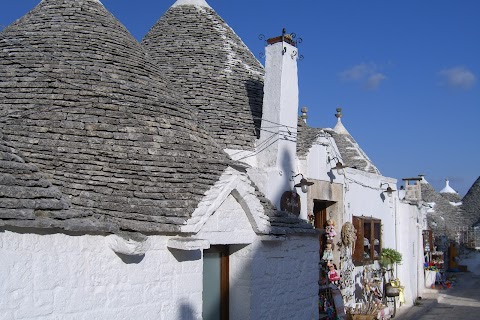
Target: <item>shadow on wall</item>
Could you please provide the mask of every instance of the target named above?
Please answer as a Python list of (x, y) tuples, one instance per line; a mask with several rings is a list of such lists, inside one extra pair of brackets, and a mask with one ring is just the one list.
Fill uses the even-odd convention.
[(262, 81), (250, 79), (245, 82), (245, 86), (247, 94), (249, 100), (249, 104), (255, 128), (255, 133), (258, 140), (260, 137), (260, 133), (262, 113), (263, 99), (263, 90), (264, 84)]
[(201, 250), (197, 250), (187, 251), (176, 249), (168, 248), (168, 249), (178, 262), (192, 261), (199, 260), (202, 258), (202, 254)]
[(379, 195), (383, 203), (384, 201), (385, 203), (386, 198), (383, 192), (381, 192), (380, 195)]
[(336, 178), (335, 174), (334, 174), (332, 169), (331, 168), (329, 172), (327, 172), (327, 176), (329, 177), (330, 181), (330, 183), (333, 183)]
[(126, 264), (138, 264), (144, 259), (145, 255), (146, 254), (140, 255), (128, 255), (116, 252), (115, 254)]
[(182, 302), (180, 308), (180, 310), (179, 315), (181, 320), (194, 320), (199, 318), (195, 317), (194, 309), (192, 307), (189, 303)]
[[(278, 164), (279, 168), (281, 171), (284, 177), (282, 185), (278, 190), (278, 194), (274, 195), (275, 203), (279, 203), (282, 196), (285, 191), (293, 191), (295, 182), (292, 177), (300, 172), (295, 172), (294, 160), (291, 156), (286, 150), (282, 150), (282, 155)], [(296, 178), (299, 179), (299, 177)]]

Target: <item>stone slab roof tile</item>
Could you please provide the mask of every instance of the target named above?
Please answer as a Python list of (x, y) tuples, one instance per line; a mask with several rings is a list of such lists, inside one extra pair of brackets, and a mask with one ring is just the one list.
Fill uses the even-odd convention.
[(363, 171), (376, 174), (381, 174), (380, 172), (369, 158), (351, 135), (347, 133), (340, 134), (332, 130), (324, 130), (332, 135), (338, 148), (343, 160), (344, 165)]
[(9, 219), (32, 220), (37, 216), (40, 211), (48, 212), (51, 211), (63, 211), (69, 207), (69, 203), (58, 189), (42, 176), (34, 165), (25, 162), (16, 149), (12, 147), (12, 144), (6, 140), (4, 136), (0, 132), (0, 219)]
[(462, 200), (462, 207), (465, 211), (471, 220), (475, 222), (478, 220), (480, 221), (480, 178), (479, 176), (470, 188)]
[[(69, 199), (71, 207), (66, 211), (89, 212), (98, 219), (75, 224), (72, 228), (79, 228), (83, 225), (93, 228), (102, 224), (109, 230), (118, 228), (144, 232), (170, 232), (177, 229), (193, 211), (205, 192), (214, 184), (230, 161), (217, 144), (200, 125), (196, 116), (168, 80), (163, 77), (163, 70), (151, 62), (149, 55), (125, 28), (98, 1), (82, 0), (44, 0), (29, 13), (0, 32), (0, 129), (15, 146), (27, 164), (19, 164), (12, 160), (12, 153), (2, 154), (5, 159), (4, 169), (18, 172), (34, 165), (55, 188)], [(49, 201), (38, 202), (36, 206), (55, 206), (51, 197)], [(35, 222), (39, 225), (59, 227), (58, 222)], [(6, 179), (8, 171), (1, 178)]]
[(344, 165), (363, 171), (376, 174), (381, 174), (380, 172), (353, 138), (348, 132), (344, 133), (338, 133), (331, 129), (327, 128), (314, 128), (307, 125), (304, 121), (299, 118), (297, 136), (297, 153), (299, 157), (306, 157), (310, 148), (312, 147), (317, 138), (327, 134), (331, 136), (335, 142), (343, 161)]
[(148, 49), (158, 65), (165, 71), (165, 76), (174, 83), (186, 101), (198, 111), (198, 116), (209, 132), (223, 148), (252, 150), (254, 146), (260, 125), (263, 96), (263, 81), (264, 71), (263, 67), (236, 34), (218, 15), (212, 8), (193, 4), (187, 1), (181, 5), (172, 6), (156, 23), (142, 41), (143, 46)]
[(472, 224), (476, 221), (471, 221), (471, 220), (464, 210), (460, 207), (453, 205), (439, 193), (428, 183), (422, 183), (421, 188), (422, 200), (428, 203), (434, 203), (433, 211), (427, 215), (428, 222), (432, 230), (436, 231), (440, 234), (447, 232), (451, 232), (450, 236), (454, 236), (454, 228), (467, 226)]
[(458, 193), (441, 193), (439, 194), (450, 202), (456, 203), (461, 202), (461, 198)]
[(257, 198), (259, 198), (261, 202), (270, 225), (270, 233), (275, 235), (296, 234), (300, 233), (309, 234), (316, 234), (317, 230), (313, 228), (311, 224), (307, 222), (288, 212), (279, 210), (262, 194), (256, 186), (252, 183), (255, 188)]
[(314, 143), (319, 137), (324, 136), (324, 131), (320, 128), (315, 128), (308, 126), (299, 116), (297, 126), (297, 153), (298, 157), (303, 158), (307, 156), (310, 149)]

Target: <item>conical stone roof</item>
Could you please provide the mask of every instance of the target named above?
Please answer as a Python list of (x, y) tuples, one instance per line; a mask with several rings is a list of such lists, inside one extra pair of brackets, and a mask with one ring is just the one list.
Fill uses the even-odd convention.
[(462, 200), (462, 208), (466, 211), (470, 221), (473, 223), (480, 219), (480, 178), (479, 176), (470, 188), (467, 193)]
[(250, 150), (254, 148), (260, 124), (263, 96), (263, 82), (264, 70), (262, 66), (241, 40), (219, 15), (203, 0), (179, 0), (161, 17), (141, 42), (154, 58), (158, 66), (164, 70), (166, 77), (174, 83), (188, 103), (196, 108), (200, 119), (210, 133), (224, 148)]
[(450, 186), (449, 181), (450, 180), (446, 179), (445, 186), (442, 190), (439, 191), (440, 195), (446, 199), (450, 202), (454, 204), (460, 203), (461, 202), (461, 198), (457, 192)]
[(328, 130), (328, 133), (330, 133), (335, 141), (343, 161), (346, 166), (354, 168), (363, 171), (376, 174), (381, 174), (377, 168), (363, 150), (347, 130), (342, 123), (341, 120), (342, 115), (341, 108), (337, 108), (337, 112), (336, 115), (337, 119), (337, 123), (333, 130)]
[(161, 75), (163, 71), (151, 62), (151, 58), (127, 30), (97, 0), (43, 0), (37, 7), (0, 33), (0, 129), (28, 162), (38, 168), (70, 201), (72, 210), (92, 212), (92, 218), (115, 225), (120, 229), (147, 232), (175, 231), (189, 217), (208, 188), (212, 186), (227, 166), (227, 157), (198, 125), (189, 109)]
[(431, 229), (440, 234), (446, 234), (453, 238), (458, 230), (458, 228), (464, 227), (468, 225), (468, 218), (465, 212), (462, 208), (453, 205), (439, 193), (428, 183), (422, 181), (421, 186), (421, 190), (422, 200), (428, 203), (434, 203), (432, 212), (427, 215), (428, 223)]
[(339, 121), (334, 129), (328, 128), (314, 128), (307, 125), (304, 121), (299, 118), (298, 122), (297, 137), (297, 153), (300, 158), (305, 158), (307, 155), (310, 149), (318, 137), (326, 136), (327, 135), (332, 137), (340, 153), (344, 165), (350, 167), (363, 171), (376, 174), (381, 174), (377, 168), (354, 139)]

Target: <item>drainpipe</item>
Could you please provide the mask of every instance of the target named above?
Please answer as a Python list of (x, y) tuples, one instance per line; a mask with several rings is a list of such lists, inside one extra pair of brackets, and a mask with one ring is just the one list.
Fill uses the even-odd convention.
[[(395, 250), (399, 251), (398, 244), (398, 229), (397, 210), (397, 198), (395, 197), (393, 197), (394, 207), (394, 214), (395, 232)], [(398, 278), (398, 268), (395, 268), (395, 277)]]
[(418, 211), (419, 216), (417, 221), (418, 235), (417, 234), (418, 241), (417, 250), (418, 248), (417, 269), (417, 297), (421, 297), (423, 293), (424, 283), (424, 279), (423, 262), (424, 258), (423, 247), (423, 236), (422, 232), (423, 226), (423, 212), (424, 208), (420, 203), (419, 207), (419, 213)]

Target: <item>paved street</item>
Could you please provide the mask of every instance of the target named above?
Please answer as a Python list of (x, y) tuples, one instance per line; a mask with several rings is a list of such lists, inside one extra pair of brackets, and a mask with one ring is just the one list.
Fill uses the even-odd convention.
[(438, 293), (429, 294), (425, 297), (428, 299), (422, 299), (420, 305), (413, 307), (407, 311), (403, 311), (396, 319), (401, 320), (433, 320), (442, 319), (475, 320), (480, 319), (480, 276), (470, 272), (464, 273), (454, 273), (457, 279), (452, 288), (444, 290), (439, 290)]

